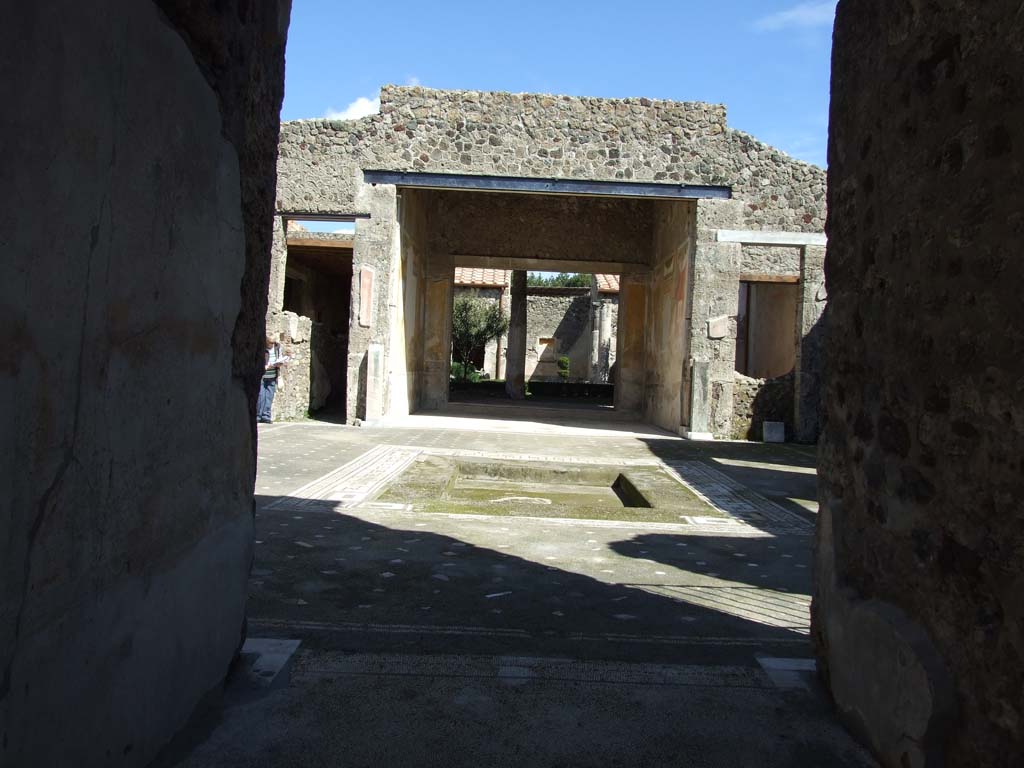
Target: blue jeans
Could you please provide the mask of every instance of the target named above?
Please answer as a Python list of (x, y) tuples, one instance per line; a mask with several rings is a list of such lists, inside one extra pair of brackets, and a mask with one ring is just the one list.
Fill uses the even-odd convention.
[(257, 411), (257, 419), (261, 422), (271, 422), (272, 404), (276, 390), (277, 378), (271, 379), (262, 379), (258, 398)]

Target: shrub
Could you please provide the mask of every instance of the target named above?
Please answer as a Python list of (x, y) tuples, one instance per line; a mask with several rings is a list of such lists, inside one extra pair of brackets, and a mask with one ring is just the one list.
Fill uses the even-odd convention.
[(481, 380), (480, 374), (472, 363), (468, 363), (464, 364), (458, 361), (454, 361), (451, 366), (451, 379), (457, 380), (463, 382), (476, 383)]
[(566, 356), (559, 357), (557, 362), (558, 374), (563, 380), (568, 380), (570, 373), (570, 359)]

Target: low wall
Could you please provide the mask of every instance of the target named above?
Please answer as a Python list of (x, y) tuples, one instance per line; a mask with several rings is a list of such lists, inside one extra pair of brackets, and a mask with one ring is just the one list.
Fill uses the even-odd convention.
[(750, 378), (736, 372), (733, 389), (733, 406), (731, 438), (736, 439), (761, 441), (763, 436), (762, 425), (764, 421), (782, 421), (785, 425), (787, 440), (792, 439), (794, 432), (793, 416), (794, 406), (794, 376), (792, 372), (783, 376), (771, 379)]
[(291, 312), (271, 314), (268, 320), (267, 335), (280, 341), (283, 353), (292, 359), (280, 371), (273, 405), (272, 416), (274, 420), (290, 420), (306, 418), (311, 407), (311, 384), (313, 375), (312, 348), (311, 341), (313, 333), (311, 320)]

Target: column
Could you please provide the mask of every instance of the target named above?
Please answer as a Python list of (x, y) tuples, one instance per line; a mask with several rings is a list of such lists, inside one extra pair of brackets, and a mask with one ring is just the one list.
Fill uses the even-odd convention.
[(797, 346), (794, 387), (794, 422), (795, 438), (798, 442), (816, 443), (820, 427), (820, 388), (825, 335), (823, 314), (827, 299), (824, 278), (824, 261), (826, 248), (822, 246), (805, 246), (801, 252), (800, 279), (800, 296), (797, 308)]
[(527, 305), (527, 273), (523, 270), (516, 270), (512, 273), (510, 318), (506, 366), (506, 392), (509, 398), (516, 400), (525, 399), (525, 372)]

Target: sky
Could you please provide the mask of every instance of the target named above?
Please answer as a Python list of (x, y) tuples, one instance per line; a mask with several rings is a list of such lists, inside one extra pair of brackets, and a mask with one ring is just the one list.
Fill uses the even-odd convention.
[(433, 3), (400, 1), (353, 3), (330, 0), (294, 0), (286, 58), (286, 90), (281, 119), (358, 117), (376, 110), (381, 84), (417, 84), (432, 88), (535, 92), (616, 98), (641, 97), (726, 104), (729, 124), (798, 158), (822, 166), (826, 164), (831, 30), (836, 0), (717, 0), (636, 0), (613, 2), (606, 0), (518, 0), (500, 3), (454, 0)]

